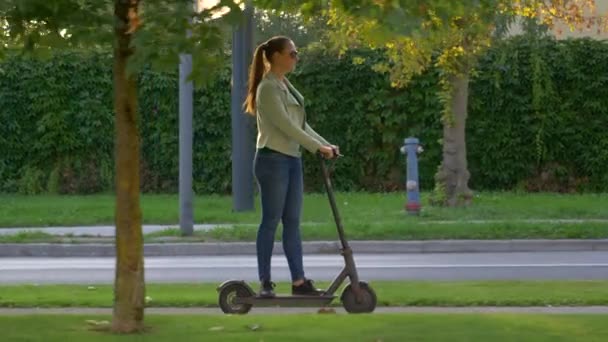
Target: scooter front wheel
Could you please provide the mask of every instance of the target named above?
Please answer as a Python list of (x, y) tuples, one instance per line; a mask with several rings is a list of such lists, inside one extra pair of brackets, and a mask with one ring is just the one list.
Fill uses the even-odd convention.
[(255, 294), (251, 292), (251, 289), (243, 284), (238, 283), (234, 283), (222, 288), (219, 294), (219, 305), (222, 311), (227, 314), (247, 314), (253, 306), (250, 304), (236, 303), (236, 299), (239, 298), (254, 296)]
[(355, 292), (352, 287), (352, 284), (347, 285), (342, 294), (341, 298), (343, 306), (348, 313), (370, 313), (374, 311), (377, 303), (377, 298), (375, 293), (373, 289), (366, 282), (360, 281), (359, 285), (361, 292), (361, 301), (358, 301)]

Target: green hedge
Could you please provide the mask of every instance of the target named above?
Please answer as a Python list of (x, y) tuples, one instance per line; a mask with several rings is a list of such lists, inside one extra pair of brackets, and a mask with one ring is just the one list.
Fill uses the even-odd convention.
[[(478, 190), (514, 189), (564, 191), (608, 191), (608, 138), (604, 132), (608, 124), (608, 43), (591, 40), (552, 41), (518, 37), (499, 44), (482, 57), (477, 75), (472, 79), (467, 137), (471, 186)], [(32, 192), (87, 193), (111, 190), (113, 182), (113, 124), (111, 55), (63, 52), (43, 61), (13, 56), (0, 65), (0, 192)], [(408, 89), (391, 89), (387, 76), (372, 72), (371, 65), (382, 56), (376, 52), (356, 51), (341, 60), (320, 51), (307, 51), (291, 79), (307, 98), (310, 123), (319, 133), (340, 146), (346, 157), (336, 164), (336, 187), (343, 190), (391, 191), (403, 188), (404, 158), (399, 152), (403, 139), (410, 135), (419, 137), (425, 146), (420, 162), (422, 188), (430, 189), (441, 154), (440, 105), (436, 96), (436, 70), (416, 78)], [(142, 141), (142, 189), (147, 192), (176, 192), (178, 176), (178, 73), (162, 73), (146, 70), (140, 76), (139, 87)], [(194, 184), (196, 193), (228, 193), (231, 185), (230, 162), (230, 71), (228, 66), (208, 88), (196, 90), (194, 121)], [(321, 185), (317, 163), (310, 155), (305, 154), (305, 179), (308, 190), (319, 190)], [(364, 64), (352, 64), (350, 56), (367, 57)]]
[(64, 53), (45, 61), (22, 58), (11, 58), (0, 65), (0, 190), (11, 192), (35, 193), (43, 191), (60, 192), (95, 192), (110, 188), (113, 169), (113, 120), (111, 62), (108, 58), (95, 54)]
[(537, 40), (518, 37), (502, 44), (489, 51), (480, 62), (479, 73), (471, 87), (467, 140), (472, 178), (471, 185), (475, 188), (500, 189), (519, 188), (532, 191), (542, 190), (547, 191), (608, 191), (608, 49), (607, 42), (588, 39), (567, 40), (558, 42), (548, 39)]

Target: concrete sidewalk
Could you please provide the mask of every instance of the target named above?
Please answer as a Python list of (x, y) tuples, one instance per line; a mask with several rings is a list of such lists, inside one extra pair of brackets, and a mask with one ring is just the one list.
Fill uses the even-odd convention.
[[(25, 232), (43, 232), (51, 235), (64, 236), (113, 237), (115, 234), (115, 225), (96, 225), (94, 226), (65, 226), (43, 227), (8, 227), (0, 228), (0, 235), (14, 235)], [(567, 224), (594, 223), (604, 223), (608, 224), (608, 219), (532, 219), (510, 220), (467, 220), (463, 221), (459, 220), (422, 221), (417, 224), (422, 225), (438, 224), (445, 225), (466, 223), (473, 225), (481, 225), (491, 223), (544, 223)], [(195, 231), (206, 231), (218, 228), (222, 228), (231, 227), (235, 225), (242, 226), (246, 226), (255, 228), (259, 224), (249, 223), (212, 223), (208, 224), (195, 224), (193, 227)], [(179, 229), (179, 223), (173, 224), (146, 224), (142, 225), (143, 234), (148, 234), (170, 229)], [(302, 222), (301, 225), (315, 225), (320, 223), (312, 222)]]
[[(417, 241), (350, 241), (351, 246), (355, 253), (458, 253), (511, 252), (608, 251), (608, 238), (597, 240), (439, 240)], [(0, 257), (111, 257), (115, 255), (113, 240), (102, 243), (12, 243), (0, 244)], [(160, 242), (144, 244), (144, 256), (176, 256), (233, 255), (256, 255), (255, 242)], [(339, 254), (339, 241), (304, 241), (303, 246), (304, 254)], [(274, 250), (275, 254), (283, 254), (281, 242), (276, 242)]]
[[(522, 240), (455, 240), (387, 241), (350, 241), (355, 253), (430, 253), (519, 252), (600, 251), (608, 251), (608, 239), (583, 240), (569, 239), (552, 240), (546, 239)], [(10, 243), (0, 244), (0, 257), (110, 257), (115, 255), (114, 245), (115, 227), (111, 225), (98, 226), (0, 228), (0, 235), (14, 235), (25, 232), (41, 232), (60, 237), (61, 243)], [(199, 242), (195, 239), (172, 236), (153, 237), (144, 247), (144, 256), (193, 256), (216, 255), (252, 255), (256, 253), (255, 242)], [(332, 254), (339, 253), (339, 241), (307, 241), (303, 243), (305, 254)], [(143, 234), (159, 232), (170, 228), (178, 229), (178, 224), (168, 225), (142, 225)], [(233, 226), (233, 224), (199, 224), (194, 226), (194, 231), (207, 231), (212, 229)], [(274, 251), (278, 254), (283, 253), (281, 243), (277, 242)], [(488, 221), (480, 220), (471, 224), (481, 224)], [(445, 221), (446, 225), (454, 221)], [(253, 227), (257, 225), (247, 224)]]
[[(82, 237), (86, 236), (97, 237), (115, 237), (115, 226), (103, 225), (99, 226), (77, 226), (69, 227), (65, 226), (51, 227), (26, 227), (0, 228), (0, 235), (14, 235), (26, 232), (43, 232), (51, 235), (62, 236), (71, 236)], [(175, 224), (171, 225), (143, 225), (142, 228), (143, 234), (148, 234), (158, 232), (172, 228), (177, 229), (179, 228), (179, 224)], [(227, 227), (231, 227), (233, 224), (198, 224), (193, 227), (195, 231), (207, 231), (216, 228)]]

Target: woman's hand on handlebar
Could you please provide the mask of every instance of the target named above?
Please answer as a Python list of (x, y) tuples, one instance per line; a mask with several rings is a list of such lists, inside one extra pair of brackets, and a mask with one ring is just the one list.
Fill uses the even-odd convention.
[(335, 158), (337, 154), (334, 153), (335, 149), (331, 146), (323, 145), (325, 146), (321, 146), (318, 151), (324, 158), (329, 159)]
[(339, 146), (335, 145), (329, 145), (333, 148), (334, 152), (334, 157), (338, 157), (341, 156)]

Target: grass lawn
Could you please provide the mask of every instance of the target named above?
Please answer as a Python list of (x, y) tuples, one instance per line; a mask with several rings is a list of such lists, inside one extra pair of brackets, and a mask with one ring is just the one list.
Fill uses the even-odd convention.
[(604, 342), (608, 334), (607, 316), (603, 315), (557, 315), (467, 314), (450, 315), (442, 314), (417, 314), (325, 315), (308, 314), (304, 315), (262, 316), (176, 316), (146, 315), (145, 320), (148, 330), (141, 335), (128, 335), (118, 336), (105, 332), (91, 331), (86, 320), (111, 320), (108, 316), (59, 315), (55, 316), (34, 315), (30, 316), (0, 316), (0, 327), (4, 341), (42, 341), (46, 342), (87, 341), (260, 341), (268, 342), (301, 341), (339, 341), (400, 342), (404, 341), (497, 342), (505, 341), (548, 342), (571, 341)]
[[(447, 224), (426, 224), (422, 222), (411, 223), (401, 222), (351, 222), (345, 224), (347, 238), (354, 240), (417, 240), (450, 239), (593, 239), (608, 238), (608, 223), (556, 223), (546, 222), (540, 223), (518, 222), (496, 222), (485, 224), (458, 222)], [(229, 228), (220, 228), (205, 232), (197, 232), (197, 236), (206, 241), (255, 241), (257, 227), (251, 226), (237, 225)], [(335, 225), (327, 224), (304, 225), (302, 229), (302, 239), (307, 240), (337, 240), (337, 234)], [(177, 228), (150, 235), (150, 236), (179, 235), (181, 231)], [(280, 227), (276, 239), (281, 240), (281, 232)]]
[[(336, 197), (340, 210), (345, 222), (394, 222), (452, 220), (502, 220), (549, 219), (608, 219), (608, 194), (563, 195), (551, 194), (478, 193), (474, 200), (474, 205), (468, 208), (454, 209), (431, 207), (427, 205), (426, 194), (423, 194), (423, 210), (421, 216), (417, 218), (405, 216), (403, 208), (406, 199), (403, 193), (370, 194), (362, 193), (337, 193)], [(46, 195), (36, 196), (0, 195), (0, 227), (62, 226), (114, 224), (114, 195), (67, 196), (56, 196)], [(259, 219), (259, 203), (256, 197), (256, 211), (241, 213), (234, 213), (231, 208), (232, 199), (228, 196), (197, 196), (194, 202), (195, 222), (200, 223), (257, 223)], [(141, 201), (144, 223), (155, 224), (176, 224), (179, 220), (179, 203), (177, 195), (142, 195)], [(304, 199), (303, 222), (328, 223), (332, 221), (328, 200), (324, 194), (307, 194)]]
[[(524, 238), (608, 238), (608, 194), (567, 195), (549, 194), (482, 193), (476, 195), (473, 206), (466, 208), (440, 208), (424, 205), (420, 217), (405, 215), (403, 208), (405, 197), (403, 193), (372, 194), (359, 193), (338, 193), (336, 197), (346, 230), (350, 239), (489, 239)], [(0, 227), (72, 226), (79, 225), (113, 225), (114, 195), (68, 196), (34, 196), (0, 195)], [(228, 224), (234, 227), (199, 234), (198, 240), (252, 240), (260, 214), (256, 198), (256, 211), (241, 213), (232, 212), (230, 196), (198, 196), (194, 203), (195, 223), (217, 223)], [(326, 196), (322, 194), (307, 194), (304, 201), (303, 218), (303, 238), (309, 240), (335, 238), (335, 228)], [(179, 208), (177, 195), (142, 195), (143, 224), (177, 224)], [(49, 239), (43, 235), (25, 236), (15, 238), (0, 238), (0, 242)], [(159, 235), (179, 235), (178, 230), (164, 232)], [(426, 193), (422, 202), (426, 204)]]
[[(608, 223), (590, 222), (585, 223), (519, 222), (494, 222), (485, 224), (456, 221), (449, 224), (437, 223), (411, 222), (352, 222), (344, 224), (347, 238), (351, 240), (397, 240), (488, 239), (603, 239), (608, 238)], [(146, 243), (159, 242), (162, 238), (169, 237), (176, 238), (171, 242), (214, 242), (255, 241), (257, 230), (257, 225), (238, 225), (216, 228), (209, 231), (196, 231), (192, 237), (182, 237), (179, 228), (170, 228), (144, 235), (144, 239)], [(82, 243), (88, 240), (71, 236), (63, 237), (37, 231), (26, 231), (11, 235), (0, 235), (0, 243)], [(335, 225), (327, 223), (320, 224), (302, 224), (302, 239), (306, 241), (325, 240), (338, 240)], [(279, 225), (276, 235), (277, 241), (281, 240), (281, 226)], [(103, 242), (114, 242), (114, 238), (105, 238)]]
[[(397, 282), (373, 281), (372, 285), (377, 294), (379, 306), (548, 306), (608, 305), (608, 281), (451, 281), (447, 282), (415, 281)], [(111, 307), (113, 296), (112, 285), (43, 285), (2, 285), (0, 289), (0, 307)], [(216, 290), (217, 284), (147, 284), (148, 307), (216, 307), (218, 298)], [(277, 293), (288, 293), (288, 283), (279, 283), (277, 287)], [(335, 299), (333, 305), (341, 305), (339, 299)], [(324, 287), (328, 284), (319, 281), (319, 285)], [(252, 284), (256, 290), (258, 284)]]

